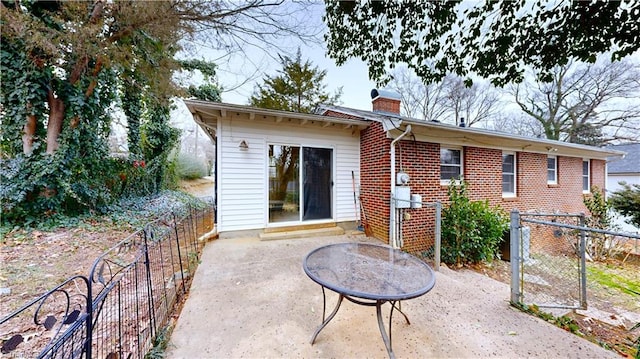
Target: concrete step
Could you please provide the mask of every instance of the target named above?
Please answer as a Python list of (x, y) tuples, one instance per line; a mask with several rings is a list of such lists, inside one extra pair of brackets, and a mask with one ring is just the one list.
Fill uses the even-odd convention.
[(260, 233), (259, 236), (260, 240), (274, 240), (283, 239), (306, 238), (311, 237), (330, 236), (343, 235), (345, 232), (343, 228), (336, 226), (333, 227), (308, 229), (285, 231), (266, 233)]

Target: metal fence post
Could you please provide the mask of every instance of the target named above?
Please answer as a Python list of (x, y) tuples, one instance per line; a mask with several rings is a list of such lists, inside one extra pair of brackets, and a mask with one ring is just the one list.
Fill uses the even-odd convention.
[(520, 215), (518, 209), (513, 209), (510, 214), (510, 252), (511, 274), (511, 303), (522, 303), (522, 294), (520, 286), (520, 268), (521, 256), (520, 249), (521, 251), (520, 240)]
[(157, 328), (155, 322), (156, 322), (154, 296), (154, 292), (152, 279), (151, 272), (151, 263), (149, 255), (149, 242), (150, 238), (148, 238), (148, 234), (154, 235), (153, 231), (155, 231), (149, 223), (145, 226), (149, 229), (144, 231), (144, 244), (142, 248), (144, 256), (144, 266), (146, 273), (145, 277), (147, 290), (147, 302), (149, 313), (149, 318), (150, 332), (152, 337), (155, 336)]
[[(580, 301), (581, 309), (586, 310), (587, 308), (587, 302), (586, 263), (586, 232), (583, 228), (580, 231), (580, 246), (579, 244), (580, 252), (580, 292)], [(579, 227), (585, 227), (585, 214), (581, 213), (579, 217)]]
[(434, 261), (435, 271), (439, 271), (440, 267), (441, 255), (441, 214), (442, 206), (440, 201), (436, 201), (435, 228), (435, 240), (434, 257)]

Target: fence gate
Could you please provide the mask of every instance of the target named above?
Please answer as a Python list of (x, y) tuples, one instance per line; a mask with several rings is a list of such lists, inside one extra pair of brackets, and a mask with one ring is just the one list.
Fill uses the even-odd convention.
[(522, 214), (517, 211), (512, 211), (510, 232), (511, 240), (511, 302), (550, 308), (586, 309), (587, 305), (586, 290), (586, 274), (585, 255), (586, 233), (584, 229), (584, 215), (564, 214)]

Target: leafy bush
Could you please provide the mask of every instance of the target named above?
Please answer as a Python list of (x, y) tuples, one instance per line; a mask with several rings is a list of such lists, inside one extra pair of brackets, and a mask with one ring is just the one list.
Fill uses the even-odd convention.
[[(583, 196), (583, 202), (591, 215), (585, 218), (585, 225), (588, 227), (603, 230), (616, 231), (620, 228), (614, 224), (611, 203), (605, 199), (603, 193), (599, 188), (595, 186), (591, 188), (591, 193)], [(614, 236), (606, 234), (590, 232), (587, 237), (586, 250), (587, 258), (593, 260), (604, 260), (618, 253), (623, 249), (621, 241)]]
[(450, 204), (443, 208), (442, 223), (442, 261), (449, 264), (477, 263), (483, 261), (490, 261), (498, 257), (498, 249), (503, 233), (508, 227), (508, 219), (505, 213), (499, 208), (491, 208), (487, 201), (470, 201), (467, 194), (467, 183), (461, 180), (459, 186), (450, 186), (448, 192)]
[(622, 214), (629, 217), (628, 223), (640, 228), (640, 184), (628, 184), (623, 181), (619, 183), (623, 188), (613, 193), (610, 198), (611, 206)]
[(70, 215), (59, 212), (38, 218), (27, 218), (19, 225), (6, 221), (0, 222), (0, 244), (7, 234), (13, 231), (37, 229), (43, 231), (51, 231), (63, 227), (78, 227), (91, 228), (95, 225), (106, 227), (137, 230), (149, 222), (168, 212), (173, 211), (188, 205), (196, 209), (202, 209), (211, 205), (202, 200), (180, 191), (163, 190), (159, 192), (143, 196), (123, 197), (103, 208), (103, 213), (89, 212)]
[(194, 156), (190, 154), (181, 153), (177, 156), (176, 163), (176, 169), (178, 176), (182, 179), (189, 179), (189, 180), (201, 178), (207, 175), (208, 171), (207, 164), (203, 161), (198, 159)]

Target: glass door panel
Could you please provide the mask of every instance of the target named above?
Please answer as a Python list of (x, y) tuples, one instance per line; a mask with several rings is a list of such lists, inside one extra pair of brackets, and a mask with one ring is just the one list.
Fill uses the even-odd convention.
[(269, 145), (269, 222), (279, 222), (300, 221), (300, 188), (299, 177), (300, 169), (299, 165), (300, 159), (300, 147), (293, 146)]
[(332, 174), (332, 149), (303, 147), (303, 154), (303, 221), (307, 220), (328, 219), (332, 218), (332, 189), (333, 185)]

